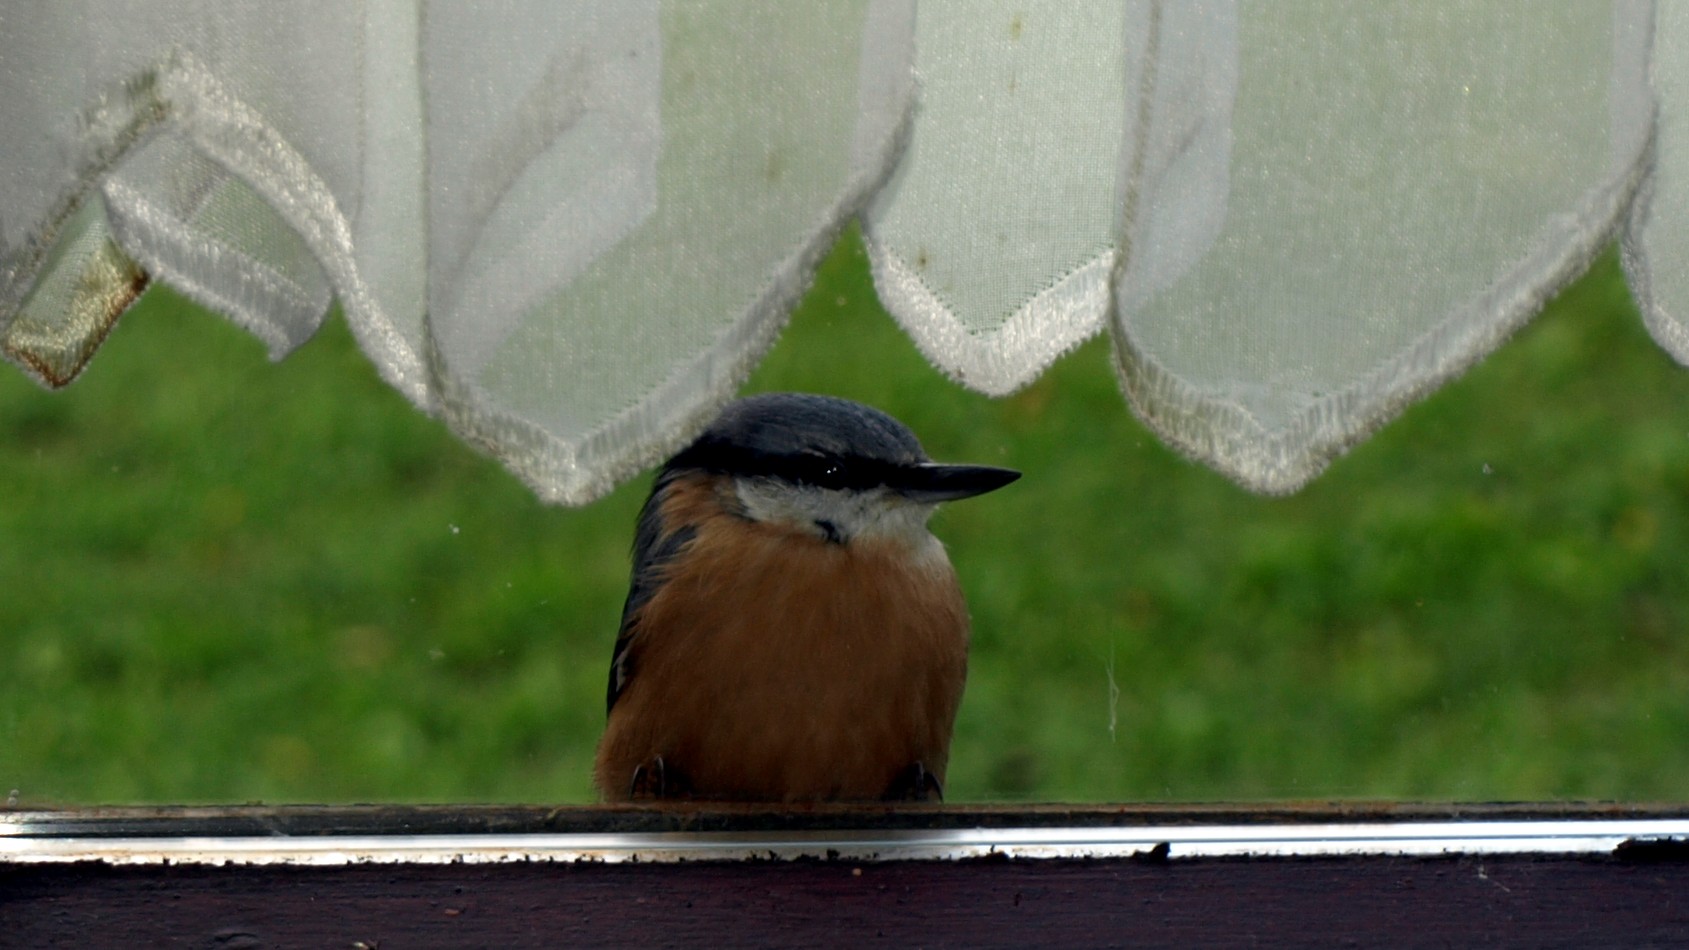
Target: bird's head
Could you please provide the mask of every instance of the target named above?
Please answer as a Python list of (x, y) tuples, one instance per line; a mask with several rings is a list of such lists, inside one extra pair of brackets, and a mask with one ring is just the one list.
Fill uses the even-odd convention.
[(728, 478), (739, 512), (754, 521), (784, 524), (840, 545), (859, 538), (926, 539), (926, 522), (939, 503), (979, 495), (1007, 485), (1021, 473), (991, 466), (934, 463), (910, 430), (891, 416), (865, 405), (834, 397), (793, 393), (769, 393), (734, 401), (693, 444), (674, 457), (664, 469), (664, 478), (700, 471)]

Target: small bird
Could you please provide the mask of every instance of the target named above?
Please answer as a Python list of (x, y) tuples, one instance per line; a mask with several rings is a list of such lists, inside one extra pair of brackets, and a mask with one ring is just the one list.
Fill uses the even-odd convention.
[(967, 665), (969, 618), (955, 572), (926, 523), (938, 504), (989, 492), (1015, 481), (1021, 473), (992, 466), (934, 464), (909, 429), (885, 413), (852, 401), (813, 394), (775, 393), (741, 398), (660, 470), (637, 523), (631, 584), (612, 658), (607, 694), (608, 722), (596, 756), (595, 783), (607, 801), (684, 798), (753, 801), (939, 800)]

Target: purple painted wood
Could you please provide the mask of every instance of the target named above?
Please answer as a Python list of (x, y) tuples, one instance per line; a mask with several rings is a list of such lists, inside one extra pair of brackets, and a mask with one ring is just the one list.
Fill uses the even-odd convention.
[(42, 866), (0, 871), (0, 947), (201, 947), (231, 950), (277, 947), (839, 946), (881, 947), (1305, 945), (1432, 946), (1689, 946), (1689, 863), (1628, 863), (1617, 860), (1360, 858), (1315, 860), (893, 862), (867, 865), (828, 861), (646, 865), (556, 865), (360, 866), (341, 868)]

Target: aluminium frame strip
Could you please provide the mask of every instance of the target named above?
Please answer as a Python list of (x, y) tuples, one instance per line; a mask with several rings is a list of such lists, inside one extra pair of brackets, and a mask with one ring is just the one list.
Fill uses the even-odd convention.
[(1689, 846), (1689, 818), (1597, 818), (1500, 820), (1417, 820), (1307, 823), (1207, 824), (961, 828), (931, 830), (834, 828), (785, 831), (651, 831), (604, 833), (335, 834), (176, 836), (55, 835), (42, 823), (0, 814), (0, 864), (98, 862), (116, 865), (286, 865), (309, 866), (523, 862), (666, 863), (708, 861), (829, 859), (857, 862), (913, 860), (1022, 859), (1105, 859), (1282, 858), (1350, 856), (1611, 855), (1635, 845)]

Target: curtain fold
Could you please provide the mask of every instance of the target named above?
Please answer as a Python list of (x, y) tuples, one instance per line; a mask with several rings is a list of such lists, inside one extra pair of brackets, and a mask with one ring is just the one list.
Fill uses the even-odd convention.
[(1689, 13), (1642, 0), (1445, 0), (1377, 6), (1321, 0), (1085, 0), (1079, 3), (856, 0), (819, 5), (653, 0), (616, 4), (126, 0), (18, 6), (0, 19), (0, 353), (47, 386), (70, 383), (148, 282), (163, 280), (254, 333), (278, 359), (307, 340), (336, 301), (386, 382), (503, 462), (548, 501), (586, 503), (696, 433), (761, 358), (842, 226), (859, 214), (881, 300), (935, 367), (983, 394), (1012, 393), (1088, 337), (1107, 332), (1127, 402), (1167, 442), (1259, 492), (1294, 491), (1346, 449), (1499, 345), (1621, 233), (1626, 271), (1653, 336), (1680, 362), (1689, 362), (1684, 122)]

